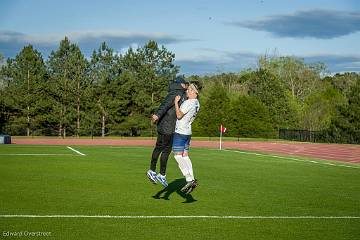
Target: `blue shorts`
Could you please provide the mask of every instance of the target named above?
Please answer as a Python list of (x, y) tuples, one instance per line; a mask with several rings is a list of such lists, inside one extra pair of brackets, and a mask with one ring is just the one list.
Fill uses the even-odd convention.
[(172, 145), (173, 151), (174, 153), (181, 152), (189, 152), (190, 141), (191, 139), (191, 135), (183, 135), (178, 133), (174, 133), (173, 142), (173, 147)]

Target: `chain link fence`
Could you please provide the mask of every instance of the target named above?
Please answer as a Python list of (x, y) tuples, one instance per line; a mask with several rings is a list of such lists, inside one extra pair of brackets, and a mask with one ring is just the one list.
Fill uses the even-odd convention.
[(299, 130), (279, 129), (279, 138), (282, 139), (288, 140), (305, 142), (324, 143), (343, 143), (356, 144), (360, 144), (360, 130), (346, 131), (327, 130), (319, 131)]

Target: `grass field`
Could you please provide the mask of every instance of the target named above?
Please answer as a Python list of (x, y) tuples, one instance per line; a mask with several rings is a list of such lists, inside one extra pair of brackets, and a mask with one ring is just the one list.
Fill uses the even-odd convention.
[[(277, 158), (270, 155), (255, 155), (230, 151), (222, 151), (193, 148), (191, 154), (195, 173), (200, 185), (189, 197), (178, 192), (184, 181), (174, 159), (169, 159), (167, 177), (170, 184), (166, 192), (160, 185), (152, 185), (146, 177), (145, 173), (148, 168), (152, 147), (71, 146), (75, 150), (87, 155), (83, 156), (65, 146), (56, 146), (2, 145), (0, 149), (0, 238), (9, 239), (6, 234), (24, 232), (51, 232), (50, 236), (40, 238), (48, 239), (235, 239), (360, 239), (360, 168), (336, 165), (315, 164), (302, 157), (303, 161), (295, 161), (285, 158)], [(80, 217), (80, 215), (93, 216), (139, 216), (138, 218)], [(194, 216), (185, 218), (146, 218), (146, 216)], [(43, 218), (15, 217), (15, 215), (53, 216)], [(238, 218), (211, 218), (206, 216), (234, 216)]]

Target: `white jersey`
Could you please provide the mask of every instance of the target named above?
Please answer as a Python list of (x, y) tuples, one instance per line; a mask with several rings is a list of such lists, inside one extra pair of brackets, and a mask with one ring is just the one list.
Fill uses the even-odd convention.
[(180, 134), (187, 135), (191, 135), (192, 133), (191, 125), (195, 118), (200, 108), (200, 104), (198, 100), (199, 99), (188, 99), (182, 103), (180, 107), (180, 111), (185, 114), (184, 115), (181, 119), (177, 119), (176, 123), (175, 132)]

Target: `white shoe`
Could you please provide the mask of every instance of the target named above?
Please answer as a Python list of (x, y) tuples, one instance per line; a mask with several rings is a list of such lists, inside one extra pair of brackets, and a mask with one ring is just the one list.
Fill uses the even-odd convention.
[(167, 177), (160, 174), (159, 173), (156, 177), (158, 182), (159, 181), (164, 187), (167, 187), (168, 185), (166, 178)]
[(153, 170), (148, 170), (147, 172), (147, 176), (152, 183), (155, 184), (157, 183), (157, 179), (156, 172), (152, 171)]

